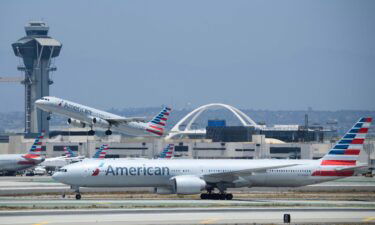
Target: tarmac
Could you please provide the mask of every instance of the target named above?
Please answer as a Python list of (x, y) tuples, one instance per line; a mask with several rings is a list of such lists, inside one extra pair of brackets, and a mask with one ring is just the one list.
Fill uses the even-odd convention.
[[(0, 195), (19, 194), (46, 193), (61, 193), (70, 191), (70, 187), (66, 185), (56, 182), (49, 176), (36, 176), (32, 177), (18, 176), (16, 177), (0, 177)], [(359, 177), (350, 177), (334, 181), (301, 187), (295, 188), (289, 188), (285, 187), (281, 188), (268, 188), (260, 187), (233, 189), (237, 192), (242, 192), (246, 193), (250, 191), (274, 192), (277, 191), (347, 191), (355, 190), (356, 191), (375, 192), (375, 178)], [(105, 192), (128, 191), (147, 191), (151, 192), (153, 188), (82, 188), (82, 192)]]
[(80, 225), (93, 224), (143, 224), (241, 224), (271, 224), (283, 224), (283, 218), (284, 214), (290, 214), (292, 224), (323, 224), (336, 223), (354, 224), (375, 222), (375, 210), (358, 210), (354, 208), (342, 209), (328, 209), (312, 208), (308, 210), (302, 209), (297, 209), (259, 208), (255, 209), (251, 208), (198, 208), (196, 209), (137, 209), (133, 210), (127, 209), (115, 210), (111, 209), (101, 210), (75, 210), (53, 211), (34, 211), (25, 213), (21, 212), (0, 212), (0, 224), (13, 224), (28, 225), (32, 224), (36, 225), (49, 224), (57, 225), (76, 224)]
[[(222, 200), (199, 200), (198, 195), (186, 196), (182, 197), (174, 195), (161, 196), (147, 193), (152, 190), (148, 188), (82, 188), (82, 200), (76, 200), (69, 186), (54, 182), (49, 176), (39, 177), (0, 177), (0, 224), (31, 224), (35, 225), (48, 224), (118, 224), (252, 224), (283, 224), (283, 217), (286, 213), (291, 215), (291, 222), (297, 224), (331, 224), (343, 223), (348, 224), (375, 223), (375, 178), (353, 177), (331, 182), (297, 188), (249, 188), (233, 189), (234, 199), (230, 201)], [(66, 193), (65, 199), (60, 195)]]

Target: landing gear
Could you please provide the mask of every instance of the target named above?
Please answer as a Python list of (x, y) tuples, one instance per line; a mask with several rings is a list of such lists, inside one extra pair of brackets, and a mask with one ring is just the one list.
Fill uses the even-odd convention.
[(112, 131), (108, 129), (108, 130), (105, 131), (105, 133), (107, 136), (112, 135)]
[(80, 200), (81, 199), (81, 195), (79, 189), (79, 187), (73, 187), (72, 185), (71, 189), (74, 189), (76, 194), (75, 196), (76, 200)]
[(225, 196), (227, 200), (232, 200), (233, 198), (233, 194), (229, 193), (227, 194), (225, 195), (227, 196)]
[(222, 200), (231, 200), (233, 199), (233, 195), (230, 193), (202, 193), (200, 197), (201, 199), (205, 199)]
[(49, 121), (51, 119), (51, 115), (49, 113), (48, 116), (45, 118)]
[(88, 131), (88, 135), (95, 135), (95, 131), (91, 129), (91, 130)]
[(75, 196), (76, 200), (80, 200), (81, 198), (81, 194), (77, 193)]

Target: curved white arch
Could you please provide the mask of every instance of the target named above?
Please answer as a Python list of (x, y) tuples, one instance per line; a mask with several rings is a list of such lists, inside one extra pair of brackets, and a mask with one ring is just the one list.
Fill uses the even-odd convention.
[[(218, 103), (212, 103), (210, 104), (204, 105), (197, 108), (191, 112), (189, 113), (184, 117), (171, 129), (171, 133), (183, 132), (184, 131), (189, 131), (191, 130), (191, 126), (195, 121), (201, 114), (202, 113), (210, 108), (217, 107), (222, 107), (228, 110), (234, 114), (244, 127), (245, 126), (249, 126), (260, 127), (253, 120), (241, 111), (238, 109), (232, 106), (226, 104)], [(188, 124), (186, 126), (183, 130), (180, 130), (180, 126), (187, 121), (190, 117), (192, 117)], [(174, 133), (173, 136), (175, 135)]]

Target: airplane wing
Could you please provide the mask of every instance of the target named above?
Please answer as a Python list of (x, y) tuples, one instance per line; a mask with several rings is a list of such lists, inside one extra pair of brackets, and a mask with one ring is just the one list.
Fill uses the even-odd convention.
[(129, 117), (125, 118), (119, 118), (114, 119), (108, 118), (110, 119), (104, 119), (110, 123), (115, 125), (123, 123), (136, 122), (147, 122), (146, 118), (142, 117)]
[(207, 182), (214, 182), (212, 183), (221, 182), (232, 182), (240, 178), (241, 177), (250, 176), (254, 173), (262, 173), (267, 171), (265, 170), (282, 168), (289, 167), (298, 165), (300, 164), (283, 164), (285, 165), (270, 166), (264, 167), (260, 167), (248, 169), (234, 171), (226, 172), (214, 173), (203, 175), (203, 179)]

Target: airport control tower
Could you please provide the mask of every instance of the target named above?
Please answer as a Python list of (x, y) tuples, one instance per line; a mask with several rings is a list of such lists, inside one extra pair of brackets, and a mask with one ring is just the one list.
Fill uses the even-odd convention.
[(31, 21), (25, 26), (26, 36), (13, 43), (12, 46), (15, 55), (23, 59), (23, 65), (18, 67), (18, 70), (24, 71), (25, 77), (23, 83), (25, 86), (25, 133), (28, 134), (41, 132), (42, 130), (49, 131), (48, 113), (47, 113), (35, 108), (34, 102), (41, 97), (49, 95), (49, 86), (53, 83), (49, 76), (49, 71), (54, 71), (57, 69), (51, 66), (51, 62), (52, 58), (59, 56), (62, 45), (60, 42), (48, 36), (49, 28), (45, 22), (37, 21)]

